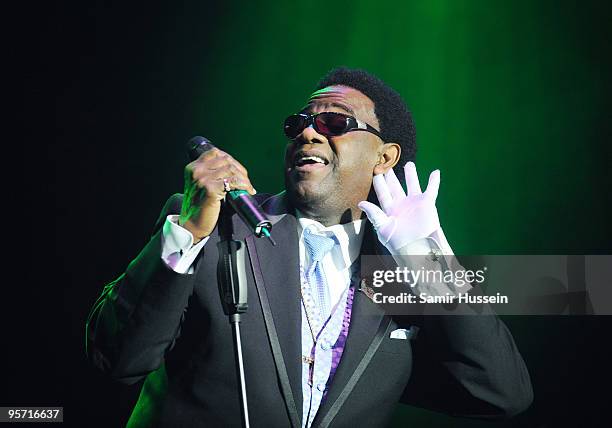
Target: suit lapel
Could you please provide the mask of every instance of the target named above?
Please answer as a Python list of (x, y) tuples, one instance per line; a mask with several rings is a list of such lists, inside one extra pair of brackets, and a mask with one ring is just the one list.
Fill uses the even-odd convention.
[[(246, 242), (259, 296), (261, 302), (284, 398), (293, 426), (301, 427), (302, 411), (301, 345), (301, 303), (299, 269), (299, 253), (296, 218), (292, 214), (284, 192), (261, 203), (273, 225), (272, 233), (277, 243), (276, 248), (266, 240), (248, 236)], [(385, 316), (385, 312), (361, 291), (357, 283), (352, 310), (350, 327), (342, 357), (326, 399), (318, 411), (313, 426), (327, 426), (342, 406), (355, 385), (357, 377), (365, 370), (388, 328), (391, 319)], [(361, 254), (377, 254), (381, 252), (377, 237), (370, 224), (366, 223), (366, 229)], [(266, 306), (270, 313), (266, 315)]]
[(272, 235), (277, 243), (274, 247), (268, 240), (255, 238), (252, 234), (245, 239), (260, 301), (264, 314), (264, 318), (283, 394), (292, 425), (297, 427), (301, 426), (302, 405), (301, 365), (301, 325), (299, 255), (296, 218), (292, 215), (286, 215), (283, 195), (272, 198), (262, 204), (273, 224)]
[[(355, 385), (352, 378), (356, 375), (360, 375), (367, 366), (373, 354), (379, 346), (381, 333), (386, 332), (390, 319), (379, 306), (370, 300), (360, 289), (359, 284), (355, 284), (356, 287), (351, 316), (351, 320), (348, 334), (341, 360), (333, 379), (326, 400), (318, 410), (313, 426), (327, 426), (343, 404)], [(375, 254), (377, 250), (377, 239), (368, 222), (366, 228), (361, 254)]]

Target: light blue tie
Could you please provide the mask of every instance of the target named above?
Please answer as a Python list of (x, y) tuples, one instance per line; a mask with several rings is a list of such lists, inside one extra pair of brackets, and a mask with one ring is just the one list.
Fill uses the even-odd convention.
[(331, 313), (331, 309), (328, 285), (323, 269), (322, 262), (324, 256), (335, 246), (336, 241), (331, 238), (315, 234), (307, 227), (303, 233), (305, 248), (310, 257), (311, 264), (306, 273), (306, 277), (311, 289), (311, 293), (317, 297), (317, 305), (323, 321), (327, 319)]

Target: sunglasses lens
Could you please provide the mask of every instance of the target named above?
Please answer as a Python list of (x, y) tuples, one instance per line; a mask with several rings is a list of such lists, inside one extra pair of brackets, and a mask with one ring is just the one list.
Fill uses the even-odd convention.
[(323, 113), (316, 116), (315, 119), (316, 128), (321, 134), (335, 136), (343, 134), (347, 128), (347, 118), (341, 114), (331, 113)]
[[(327, 112), (314, 115), (314, 127), (318, 133), (328, 136), (337, 136), (345, 133), (349, 126), (347, 117), (339, 113)], [(290, 139), (295, 139), (308, 126), (309, 120), (313, 116), (309, 116), (302, 114), (295, 114), (297, 115), (292, 115), (285, 119), (284, 126), (285, 135)]]
[(288, 138), (293, 139), (297, 137), (301, 133), (305, 127), (306, 118), (301, 115), (292, 115), (287, 117), (284, 123), (284, 130), (285, 134)]

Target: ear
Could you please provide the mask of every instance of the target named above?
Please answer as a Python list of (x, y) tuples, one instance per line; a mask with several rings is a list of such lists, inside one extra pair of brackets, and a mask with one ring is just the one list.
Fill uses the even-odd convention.
[(374, 175), (385, 173), (390, 169), (394, 167), (398, 162), (400, 158), (401, 152), (401, 146), (395, 143), (384, 143), (380, 148), (378, 153), (379, 157), (379, 161), (375, 166), (373, 171)]

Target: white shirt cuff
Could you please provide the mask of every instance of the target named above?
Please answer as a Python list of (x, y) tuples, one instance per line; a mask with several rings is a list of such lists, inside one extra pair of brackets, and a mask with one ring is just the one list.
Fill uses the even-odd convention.
[(195, 245), (193, 245), (194, 240), (193, 235), (189, 231), (178, 224), (179, 215), (168, 215), (164, 224), (162, 231), (162, 250), (161, 257), (168, 267), (181, 274), (192, 274), (194, 270), (193, 264), (196, 258), (207, 241), (210, 237), (206, 237)]
[[(399, 267), (407, 267), (413, 270), (444, 271), (451, 271), (465, 270), (457, 261), (441, 229), (439, 229), (426, 238), (416, 240), (394, 252), (392, 255)], [(456, 295), (461, 292), (465, 292), (473, 287), (469, 283), (460, 285), (450, 282), (424, 281), (414, 286), (414, 290), (418, 293), (424, 292), (430, 295), (438, 295), (440, 296), (448, 294)]]
[(440, 249), (438, 242), (432, 237), (434, 236), (430, 236), (425, 238), (419, 239), (410, 243), (399, 249), (392, 252), (392, 254), (395, 260), (399, 262), (404, 256), (410, 256), (427, 255), (431, 253), (432, 251), (436, 251)]

